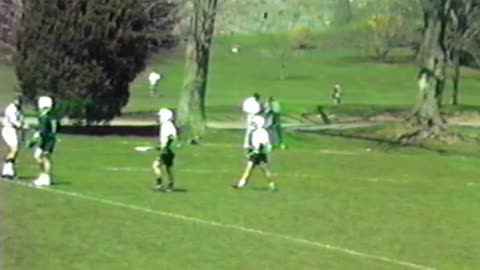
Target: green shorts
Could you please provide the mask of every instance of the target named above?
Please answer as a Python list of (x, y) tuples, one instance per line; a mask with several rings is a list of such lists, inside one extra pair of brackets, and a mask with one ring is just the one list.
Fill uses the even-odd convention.
[(267, 154), (263, 153), (250, 153), (248, 157), (248, 160), (254, 164), (255, 166), (262, 165), (267, 165), (268, 163), (268, 161)]
[(56, 143), (56, 139), (55, 138), (51, 138), (49, 139), (42, 139), (36, 149), (34, 155), (36, 158), (40, 158), (42, 156), (48, 155), (52, 154), (55, 148)]
[(45, 139), (47, 140), (42, 140), (39, 146), (39, 147), (43, 152), (44, 153), (50, 154), (54, 151), (56, 143), (56, 139)]
[(175, 153), (174, 155), (173, 151), (168, 151), (160, 153), (160, 155), (158, 159), (158, 161), (162, 167), (163, 166), (170, 167), (174, 165)]

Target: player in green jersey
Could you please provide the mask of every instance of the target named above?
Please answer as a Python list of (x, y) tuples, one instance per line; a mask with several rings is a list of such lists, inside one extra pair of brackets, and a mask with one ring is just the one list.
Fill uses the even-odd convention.
[(39, 114), (38, 119), (38, 130), (35, 134), (30, 146), (34, 146), (36, 147), (34, 155), (35, 159), (39, 165), (41, 172), (38, 178), (32, 183), (36, 186), (49, 186), (52, 184), (51, 173), (51, 156), (54, 150), (56, 142), (56, 137), (58, 122), (54, 116), (52, 111), (53, 107), (53, 102), (52, 98), (45, 96), (39, 98), (38, 103)]

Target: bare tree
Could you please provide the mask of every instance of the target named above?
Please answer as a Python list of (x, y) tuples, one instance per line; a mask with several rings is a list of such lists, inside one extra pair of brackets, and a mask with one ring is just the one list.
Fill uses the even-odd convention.
[(450, 11), (450, 19), (451, 21), (449, 25), (448, 45), (449, 59), (453, 67), (452, 84), (453, 82), (452, 101), (453, 106), (458, 104), (460, 77), (461, 55), (464, 51), (465, 52), (473, 56), (476, 62), (480, 64), (479, 54), (480, 48), (475, 39), (480, 32), (480, 2), (477, 0), (457, 0), (452, 2), (452, 8)]
[(210, 52), (214, 31), (218, 0), (195, 0), (191, 3), (192, 11), (186, 41), (186, 72), (182, 91), (178, 109), (179, 120), (180, 126), (186, 130), (190, 138), (192, 143), (196, 143), (206, 131), (206, 95), (210, 56)]
[(420, 70), (418, 78), (419, 92), (418, 99), (411, 118), (411, 122), (416, 128), (415, 132), (401, 137), (401, 139), (425, 139), (440, 134), (445, 130), (444, 121), (440, 113), (440, 100), (442, 92), (444, 88), (448, 53), (446, 43), (447, 28), (449, 23), (449, 17), (452, 7), (452, 0), (421, 0), (421, 5), (423, 10), (426, 29), (418, 56), (418, 60), (420, 65)]
[(165, 0), (146, 0), (144, 4), (144, 13), (153, 22), (149, 26), (151, 31), (155, 36), (151, 45), (154, 52), (158, 52), (159, 49), (169, 49), (178, 45), (179, 35), (175, 33), (174, 29), (180, 22), (180, 13), (182, 9), (182, 6), (180, 2), (176, 2)]
[[(277, 58), (279, 62), (280, 68), (280, 78), (281, 80), (285, 80), (287, 75), (287, 64), (289, 57), (292, 53), (292, 49), (290, 45), (287, 40), (287, 41), (281, 43), (285, 43), (283, 44), (279, 44), (279, 49), (277, 54)], [(288, 27), (288, 33), (291, 33), (294, 29), (297, 23), (301, 16), (300, 10), (300, 5), (298, 5), (297, 8), (291, 15)]]
[[(295, 8), (287, 11), (283, 11), (279, 14), (270, 14), (267, 12), (265, 12), (260, 29), (260, 33), (263, 34), (270, 35), (276, 31), (272, 30), (279, 25), (282, 25), (284, 30), (288, 34), (292, 34), (296, 27), (301, 17), (304, 7), (300, 2), (295, 7)], [(280, 80), (285, 80), (287, 76), (287, 69), (288, 61), (293, 51), (293, 49), (288, 39), (283, 36), (272, 35), (272, 41), (275, 45), (272, 50), (272, 55), (278, 63), (280, 68), (279, 72), (279, 76)]]

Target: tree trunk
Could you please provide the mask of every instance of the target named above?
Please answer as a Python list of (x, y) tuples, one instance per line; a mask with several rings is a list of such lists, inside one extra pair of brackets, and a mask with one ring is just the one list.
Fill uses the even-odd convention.
[(375, 50), (377, 56), (377, 60), (383, 63), (386, 63), (387, 61), (387, 55), (389, 54), (390, 50), (388, 49), (384, 49), (377, 47)]
[(449, 0), (442, 0), (442, 7), (432, 8), (427, 15), (428, 20), (427, 25), (419, 55), (419, 60), (421, 67), (419, 75), (419, 94), (417, 104), (414, 109), (412, 118), (413, 124), (423, 131), (432, 132), (436, 132), (444, 127), (444, 121), (441, 116), (439, 108), (441, 104), (441, 99), (445, 80), (447, 53), (445, 47), (445, 36), (448, 19), (445, 15)]
[(455, 51), (453, 56), (454, 72), (452, 80), (453, 85), (452, 98), (452, 105), (458, 105), (459, 86), (460, 82), (460, 53), (459, 51)]
[(214, 30), (217, 5), (217, 0), (195, 0), (193, 3), (193, 16), (190, 23), (190, 32), (187, 40), (186, 53), (186, 71), (183, 88), (178, 107), (179, 124), (186, 132), (192, 142), (197, 142), (205, 132), (206, 128), (206, 95), (209, 66), (210, 51)]
[(333, 24), (336, 25), (341, 25), (339, 26), (349, 23), (352, 19), (353, 15), (350, 0), (336, 0), (335, 6), (334, 7), (334, 11)]
[(182, 93), (180, 99), (178, 111), (179, 119), (179, 123), (181, 127), (185, 128), (191, 138), (197, 140), (204, 134), (206, 126), (205, 120), (206, 122), (205, 100), (208, 71), (208, 52), (196, 49), (194, 44), (190, 42), (187, 44), (186, 61), (186, 71)]

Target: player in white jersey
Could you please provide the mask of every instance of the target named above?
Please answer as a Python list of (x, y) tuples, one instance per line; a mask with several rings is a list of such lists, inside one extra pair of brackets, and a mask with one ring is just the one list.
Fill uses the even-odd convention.
[(2, 170), (2, 178), (13, 179), (17, 176), (16, 175), (15, 162), (18, 155), (23, 135), (23, 130), (27, 128), (24, 122), (24, 118), (22, 110), (22, 101), (21, 97), (17, 97), (13, 103), (9, 104), (6, 108), (4, 112), (4, 117), (2, 123), (2, 129), (1, 131), (2, 137), (9, 149), (9, 151), (5, 158)]
[[(174, 181), (173, 168), (175, 156), (172, 147), (177, 138), (177, 129), (173, 122), (173, 112), (168, 109), (162, 108), (158, 113), (160, 125), (159, 142), (159, 147), (157, 148), (160, 152), (158, 159), (154, 161), (152, 168), (156, 177), (156, 185), (155, 189), (160, 191), (164, 191), (168, 192), (173, 191), (174, 185)], [(165, 175), (168, 179), (168, 183), (166, 187), (164, 185), (163, 178)]]
[(253, 96), (248, 98), (243, 102), (242, 107), (243, 112), (246, 113), (246, 131), (244, 139), (244, 148), (248, 150), (249, 146), (248, 137), (251, 132), (253, 129), (252, 123), (251, 122), (253, 117), (258, 114), (262, 113), (262, 105), (260, 101), (260, 96), (258, 93), (254, 93)]
[(247, 185), (252, 172), (255, 167), (260, 166), (265, 176), (269, 182), (269, 186), (270, 190), (275, 191), (277, 190), (277, 186), (273, 179), (272, 174), (268, 168), (268, 154), (271, 150), (271, 145), (268, 131), (263, 128), (265, 124), (265, 119), (261, 116), (257, 115), (252, 118), (252, 126), (253, 130), (249, 135), (249, 146), (248, 161), (243, 175), (239, 181), (233, 187), (237, 189), (243, 188), (246, 184)]
[(148, 77), (150, 88), (150, 92), (151, 96), (153, 96), (157, 94), (157, 89), (159, 81), (164, 78), (163, 77), (162, 74), (157, 73), (155, 72), (151, 72)]

